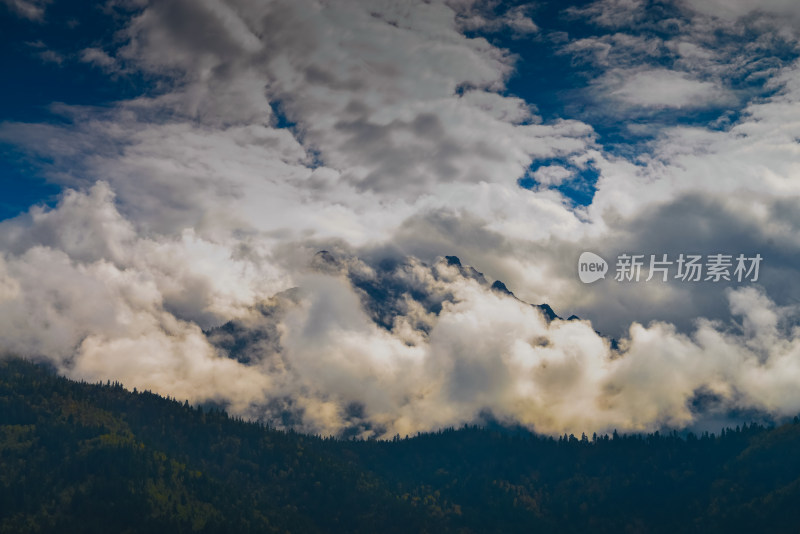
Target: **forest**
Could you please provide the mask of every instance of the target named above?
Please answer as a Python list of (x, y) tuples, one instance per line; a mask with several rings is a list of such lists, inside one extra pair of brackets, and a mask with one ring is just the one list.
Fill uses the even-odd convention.
[(0, 533), (135, 533), (182, 532), (367, 533), (398, 532), (421, 533), (607, 532), (638, 533), (683, 532), (798, 532), (800, 521), (800, 420), (769, 427), (751, 423), (700, 435), (672, 432), (632, 435), (543, 437), (521, 429), (469, 426), (385, 441), (335, 439), (274, 430), (263, 424), (230, 417), (220, 408), (198, 407), (149, 392), (129, 391), (117, 383), (91, 384), (58, 377), (51, 369), (16, 357), (0, 360)]

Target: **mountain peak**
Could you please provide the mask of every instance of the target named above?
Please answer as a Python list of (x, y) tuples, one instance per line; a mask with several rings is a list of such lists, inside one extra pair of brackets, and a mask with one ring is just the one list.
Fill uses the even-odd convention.
[(491, 289), (501, 293), (506, 294), (511, 296), (515, 296), (513, 294), (502, 281), (498, 280), (497, 280), (492, 284)]

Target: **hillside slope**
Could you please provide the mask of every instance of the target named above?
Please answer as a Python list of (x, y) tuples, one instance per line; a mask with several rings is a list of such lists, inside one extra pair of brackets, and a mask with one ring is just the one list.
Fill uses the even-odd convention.
[(544, 438), (522, 430), (465, 428), (389, 441), (342, 441), (280, 432), (146, 392), (130, 392), (117, 384), (94, 385), (69, 381), (27, 361), (13, 359), (0, 361), (0, 533), (46, 532), (581, 532), (796, 532), (800, 513), (800, 423), (769, 429), (754, 425), (705, 436), (660, 435)]

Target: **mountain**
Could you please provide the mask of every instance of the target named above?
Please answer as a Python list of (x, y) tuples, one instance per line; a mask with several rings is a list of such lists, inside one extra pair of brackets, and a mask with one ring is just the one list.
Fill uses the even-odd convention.
[(752, 424), (725, 430), (718, 435), (668, 434), (547, 438), (523, 430), (468, 427), (385, 441), (347, 441), (276, 431), (257, 423), (233, 419), (217, 409), (203, 409), (147, 392), (130, 392), (117, 383), (93, 384), (70, 381), (41, 366), (19, 359), (0, 360), (0, 533), (51, 532), (300, 532), (462, 532), (796, 532), (800, 515), (800, 421), (772, 428)]
[[(450, 286), (460, 280), (471, 280), (492, 291), (520, 300), (499, 279), (490, 284), (483, 274), (473, 267), (463, 264), (457, 256), (444, 256), (430, 265), (413, 257), (391, 258), (384, 257), (374, 260), (359, 258), (348, 253), (323, 250), (316, 253), (311, 263), (311, 269), (319, 273), (344, 278), (359, 296), (364, 310), (374, 323), (390, 332), (399, 317), (415, 316), (413, 327), (424, 336), (430, 332), (445, 303), (453, 303), (456, 299)], [(297, 305), (303, 292), (302, 287), (279, 293), (269, 301), (259, 304), (258, 319), (235, 319), (205, 332), (210, 342), (223, 353), (245, 364), (250, 363), (254, 353), (281, 352), (278, 324), (288, 309)], [(547, 303), (530, 305), (540, 311), (548, 322), (561, 318)], [(413, 313), (418, 309), (424, 310), (424, 314)], [(567, 320), (580, 320), (573, 315)]]

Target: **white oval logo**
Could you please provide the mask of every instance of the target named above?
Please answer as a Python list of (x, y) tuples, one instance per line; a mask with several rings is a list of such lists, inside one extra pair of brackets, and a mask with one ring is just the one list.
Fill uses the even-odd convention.
[(580, 280), (586, 284), (593, 283), (599, 279), (604, 278), (608, 270), (608, 264), (603, 258), (598, 255), (591, 252), (583, 252), (580, 256), (578, 262), (578, 272)]

